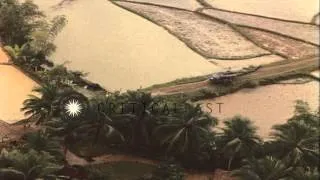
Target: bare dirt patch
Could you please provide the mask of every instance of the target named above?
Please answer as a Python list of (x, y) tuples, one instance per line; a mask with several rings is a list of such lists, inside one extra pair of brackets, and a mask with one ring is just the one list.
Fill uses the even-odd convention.
[(244, 33), (253, 41), (259, 44), (267, 49), (269, 49), (273, 52), (279, 53), (287, 58), (296, 59), (313, 56), (319, 54), (319, 47), (311, 45), (306, 43), (282, 36), (272, 33), (255, 29), (243, 27), (239, 27), (240, 31)]
[(24, 125), (12, 125), (4, 121), (0, 120), (0, 146), (1, 144), (1, 143), (5, 143), (19, 140), (23, 135), (29, 132), (31, 132), (37, 129), (37, 128), (33, 126), (29, 127), (25, 127)]
[(116, 1), (117, 4), (146, 18), (167, 29), (171, 33), (184, 42), (192, 49), (207, 58), (226, 59), (242, 59), (251, 58), (271, 53), (258, 47), (226, 24), (214, 20), (210, 18), (205, 17), (193, 12), (169, 8), (160, 7), (149, 5), (139, 4), (120, 1)]
[(202, 11), (202, 12), (208, 15), (219, 18), (234, 24), (248, 26), (267, 30), (275, 32), (295, 38), (310, 42), (319, 45), (319, 26), (309, 24), (305, 24), (290, 22), (286, 22), (278, 20), (273, 19), (254, 16), (236, 13), (227, 12), (219, 10), (213, 9), (206, 9)]

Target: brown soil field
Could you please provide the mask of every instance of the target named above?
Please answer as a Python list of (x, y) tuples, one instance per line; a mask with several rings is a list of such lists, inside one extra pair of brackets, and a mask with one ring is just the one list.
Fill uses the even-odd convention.
[(191, 10), (195, 10), (202, 7), (197, 1), (198, 0), (131, 0), (129, 1), (138, 2), (150, 3), (154, 4), (167, 6), (180, 8), (185, 9)]
[(18, 140), (25, 134), (33, 131), (38, 128), (32, 127), (24, 127), (24, 125), (13, 125), (1, 120), (0, 119), (0, 146), (2, 145), (1, 143), (5, 143), (4, 144), (10, 141), (14, 141)]
[(319, 54), (319, 47), (305, 43), (289, 38), (272, 33), (255, 29), (243, 27), (239, 27), (239, 30), (248, 36), (250, 40), (251, 40), (272, 52), (275, 52), (280, 54), (287, 58), (293, 59), (297, 59), (317, 55)]
[(235, 13), (227, 12), (219, 10), (211, 9), (204, 9), (202, 12), (208, 15), (230, 22), (234, 24), (241, 25), (258, 28), (271, 31), (299, 39), (313, 43), (319, 45), (319, 26), (290, 22), (286, 22), (278, 20), (260, 17), (254, 16)]
[(168, 8), (154, 6), (120, 1), (115, 2), (121, 6), (147, 18), (159, 25), (165, 28), (170, 32), (188, 45), (189, 47), (205, 57), (209, 58), (224, 59), (244, 59), (264, 55), (270, 53), (258, 47), (250, 41), (248, 41), (240, 34), (227, 25), (209, 18), (205, 17), (193, 12)]

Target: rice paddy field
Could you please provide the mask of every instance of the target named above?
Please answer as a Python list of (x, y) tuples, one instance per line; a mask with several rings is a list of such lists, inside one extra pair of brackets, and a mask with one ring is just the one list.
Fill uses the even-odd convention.
[(197, 1), (198, 0), (130, 0), (133, 2), (151, 3), (153, 4), (166, 6), (179, 8), (191, 10), (195, 10), (202, 7)]
[[(68, 19), (68, 23), (56, 40), (57, 50), (52, 57), (57, 64), (69, 61), (67, 65), (70, 69), (79, 70), (90, 73), (87, 78), (91, 81), (98, 83), (109, 90), (119, 90), (136, 89), (166, 82), (181, 78), (203, 75), (228, 69), (237, 69), (253, 65), (257, 66), (263, 64), (280, 61), (287, 58), (294, 59), (319, 54), (318, 26), (296, 22), (287, 22), (280, 20), (229, 12), (227, 10), (309, 23), (315, 14), (319, 12), (316, 0), (301, 1), (297, 0), (271, 1), (245, 0), (240, 1), (220, 0), (207, 0), (215, 9), (204, 9), (200, 15), (196, 9), (203, 7), (194, 0), (181, 0), (177, 1), (169, 0), (133, 0), (139, 3), (118, 1), (113, 3), (106, 0), (75, 0), (71, 1), (51, 0), (34, 0), (48, 16), (63, 15)], [(286, 85), (273, 85), (260, 87), (256, 89), (245, 90), (209, 101), (221, 101), (225, 103), (225, 111), (221, 114), (213, 114), (221, 118), (231, 117), (238, 113), (251, 118), (261, 130), (261, 135), (266, 135), (273, 124), (284, 122), (286, 118), (292, 115), (294, 102), (298, 99), (306, 100), (315, 110), (318, 105), (318, 83), (311, 82), (306, 84)], [(24, 100), (36, 84), (16, 69), (5, 65), (0, 65), (0, 81), (1, 89), (0, 98), (5, 100), (0, 102), (0, 118), (11, 122), (24, 117), (19, 110)], [(0, 63), (9, 61), (0, 54)], [(238, 29), (233, 28), (229, 23), (239, 25)], [(147, 3), (159, 4), (163, 6), (155, 6)], [(230, 22), (225, 23), (219, 19)]]
[(284, 35), (302, 40), (313, 43), (319, 45), (319, 33), (317, 33), (319, 30), (319, 26), (315, 25), (298, 23), (294, 22), (285, 22), (281, 20), (278, 20), (261, 17), (254, 16), (236, 13), (227, 12), (219, 10), (211, 9), (206, 9), (202, 12), (211, 16), (228, 21), (235, 24), (257, 28), (278, 33)]
[(247, 35), (248, 38), (264, 47), (265, 48), (282, 56), (283, 57), (291, 59), (297, 59), (307, 57), (314, 56), (319, 54), (319, 47), (305, 43), (302, 42), (294, 39), (284, 37), (274, 33), (259, 30), (245, 27), (240, 27), (240, 31)]
[(319, 1), (317, 0), (271, 0), (266, 1), (258, 0), (243, 0), (239, 1), (229, 0), (205, 0), (214, 7), (233, 11), (237, 11), (239, 12), (259, 15), (276, 18), (291, 20), (306, 22), (310, 22), (314, 15), (319, 12)]
[(115, 2), (122, 7), (126, 8), (147, 18), (159, 25), (167, 29), (171, 33), (186, 43), (186, 45), (203, 56), (208, 58), (229, 59), (246, 59), (269, 54), (269, 52), (256, 46), (256, 45), (246, 39), (226, 24), (205, 17), (193, 12), (147, 5), (124, 2)]
[[(277, 84), (259, 87), (252, 89), (245, 89), (241, 90), (236, 93), (208, 100), (200, 101), (203, 104), (209, 103), (213, 104), (218, 103), (223, 103), (221, 106), (221, 111), (219, 112), (218, 106), (212, 106), (215, 108), (211, 114), (223, 120), (230, 118), (236, 115), (241, 115), (250, 118), (258, 128), (258, 134), (266, 139), (271, 131), (271, 127), (276, 124), (281, 124), (286, 122), (293, 115), (295, 102), (297, 99), (307, 102), (313, 111), (319, 110), (319, 82), (314, 81), (303, 84)], [(223, 126), (221, 121), (219, 126)], [(208, 110), (206, 107), (204, 110)]]
[(75, 1), (60, 8), (50, 8), (45, 4), (50, 1), (34, 1), (45, 8), (50, 16), (60, 14), (64, 14), (68, 20), (68, 23), (55, 42), (58, 47), (56, 53), (52, 56), (56, 63), (62, 63), (66, 61), (71, 61), (68, 65), (71, 69), (81, 70), (89, 73), (88, 78), (92, 81), (99, 83), (107, 89), (114, 90), (136, 89), (142, 87), (146, 87), (158, 83), (165, 82), (179, 78), (207, 74), (221, 69), (205, 60), (205, 58), (186, 47), (184, 43), (168, 33), (162, 28), (138, 16), (120, 8), (108, 1), (104, 0), (93, 0), (89, 1), (83, 0)]

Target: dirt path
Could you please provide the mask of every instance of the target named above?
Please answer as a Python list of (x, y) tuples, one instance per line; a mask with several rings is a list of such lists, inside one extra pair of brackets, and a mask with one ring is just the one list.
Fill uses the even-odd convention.
[[(255, 72), (241, 77), (240, 80), (257, 80), (270, 77), (286, 75), (286, 74), (291, 73), (296, 71), (300, 71), (306, 69), (319, 67), (319, 57), (312, 57), (310, 58), (301, 59), (295, 60), (286, 60), (269, 64), (269, 65), (262, 66), (259, 70)], [(209, 86), (209, 82), (210, 81), (207, 80), (203, 81), (172, 86), (168, 87), (158, 88), (151, 91), (153, 95), (161, 95), (176, 94), (181, 93), (190, 92)]]
[(83, 166), (93, 164), (101, 164), (106, 163), (123, 161), (136, 162), (154, 165), (158, 164), (160, 162), (152, 160), (144, 158), (129, 155), (119, 154), (108, 154), (96, 157), (94, 157), (92, 162), (88, 162), (88, 161), (78, 156), (71, 152), (72, 151), (67, 150), (66, 157), (66, 159), (69, 165), (79, 165)]
[[(128, 155), (124, 155), (108, 154), (100, 156), (93, 158), (94, 161), (90, 162), (76, 155), (68, 150), (66, 154), (66, 159), (69, 165), (78, 165), (83, 166), (95, 164), (103, 164), (107, 163), (124, 161), (128, 162), (137, 162), (146, 164), (155, 165), (159, 164), (159, 162), (157, 161), (152, 160), (144, 158)], [(215, 180), (230, 180), (230, 173), (227, 173), (229, 172), (222, 170), (218, 169), (214, 172), (209, 173), (211, 172), (206, 173), (200, 172), (187, 171), (186, 174), (186, 180), (210, 180), (208, 179)]]

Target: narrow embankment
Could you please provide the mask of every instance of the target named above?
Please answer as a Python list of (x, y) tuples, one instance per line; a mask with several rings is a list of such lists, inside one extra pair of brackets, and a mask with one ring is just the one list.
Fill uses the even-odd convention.
[[(295, 60), (286, 60), (273, 63), (263, 66), (257, 71), (247, 75), (241, 77), (236, 79), (240, 81), (255, 80), (259, 81), (268, 78), (273, 78), (282, 77), (287, 75), (291, 75), (299, 72), (317, 70), (319, 67), (319, 57), (310, 57), (312, 58), (307, 58)], [(195, 91), (202, 88), (207, 87), (214, 87), (214, 85), (211, 85), (207, 79), (203, 81), (197, 82), (178, 85), (171, 86), (167, 87), (158, 88), (151, 90), (152, 94), (157, 95), (164, 95), (182, 93)]]
[(243, 14), (241, 13), (234, 13), (222, 10), (212, 9), (205, 9), (200, 12), (216, 18), (222, 19), (236, 25), (248, 27), (252, 27), (264, 30), (273, 32), (305, 42), (311, 44), (315, 45), (319, 45), (319, 30), (319, 26), (311, 24), (304, 23), (304, 24), (300, 23), (290, 22), (291, 21), (286, 22), (282, 20), (279, 20), (261, 17)]

